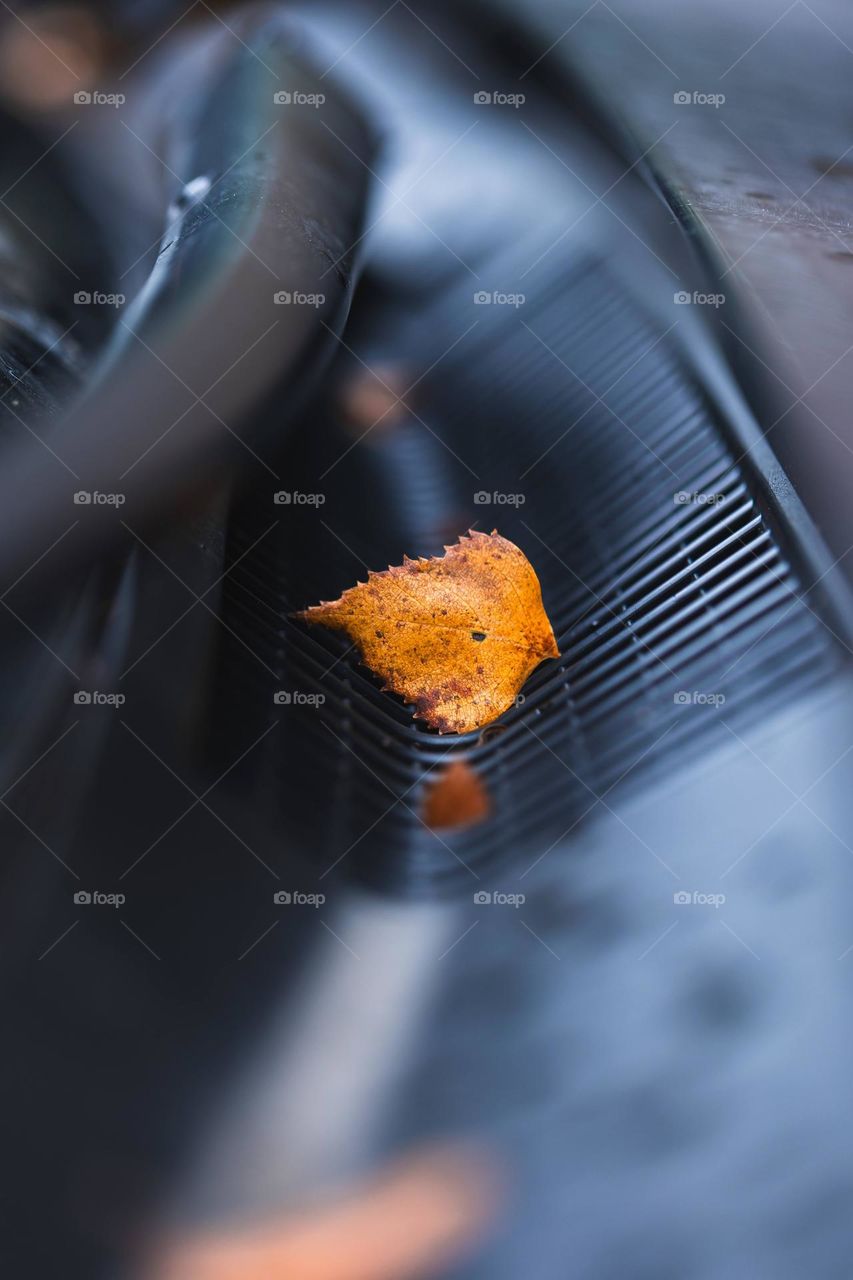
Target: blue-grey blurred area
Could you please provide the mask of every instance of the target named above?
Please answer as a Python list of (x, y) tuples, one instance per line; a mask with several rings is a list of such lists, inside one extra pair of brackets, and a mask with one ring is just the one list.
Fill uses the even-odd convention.
[[(65, 882), (46, 906), (16, 862), (14, 943), (26, 957), (8, 999), (22, 1064), (10, 1072), (21, 1114), (8, 1117), (23, 1188), (45, 1187), (25, 1225), (45, 1278), (68, 1245), (68, 1276), (158, 1280), (138, 1242), (302, 1221), (405, 1153), (440, 1143), (475, 1151), (501, 1188), (490, 1220), (456, 1256), (436, 1255), (416, 1274), (462, 1280), (850, 1280), (853, 1094), (853, 687), (850, 680), (850, 361), (853, 348), (850, 122), (853, 17), (839, 0), (702, 4), (695, 0), (541, 0), (471, 4), (379, 2), (261, 6), (257, 23), (292, 21), (301, 58), (376, 131), (346, 327), (335, 342), (314, 400), (294, 410), (269, 456), (281, 485), (325, 495), (319, 509), (269, 511), (272, 476), (226, 485), (198, 522), (198, 495), (138, 546), (112, 612), (127, 618), (125, 723), (110, 723), (86, 789), (68, 839), (68, 860), (94, 887), (120, 866), (130, 908), (120, 922), (93, 914), (71, 925)], [(497, 726), (465, 743), (430, 734), (373, 684), (345, 645), (304, 635), (292, 613), (407, 555), (434, 554), (478, 521), (514, 538), (536, 566), (562, 651)], [(127, 74), (128, 112), (82, 122), (61, 153), (72, 167), (96, 150), (105, 186), (86, 187), (89, 214), (109, 190), (131, 294), (161, 265), (161, 191), (121, 121), (158, 139), (186, 73), (248, 8), (137, 2), (89, 7), (90, 63), (69, 53), (84, 28), (64, 29), (63, 57), (94, 85)], [(475, 763), (493, 806), (479, 831), (424, 834), (423, 781), (446, 754)], [(29, 78), (4, 90), (30, 129), (61, 122), (68, 103)], [(208, 591), (216, 643), (182, 630), (183, 578)], [(395, 413), (383, 433), (358, 398), (374, 372)], [(272, 701), (287, 679), (321, 701), (298, 718)], [(242, 86), (266, 74), (250, 48), (234, 79)], [(49, 5), (10, 6), (39, 32)], [(202, 219), (174, 235), (203, 245)], [(23, 813), (41, 832), (38, 795)]]
[(846, 905), (850, 889), (849, 687), (844, 685), (766, 724), (627, 804), (609, 795), (583, 827), (530, 863), (477, 885), (494, 903), (393, 907), (357, 894), (339, 903), (301, 1011), (272, 1023), (193, 1185), (192, 1211), (212, 1215), (299, 1198), (306, 1180), (344, 1177), (365, 1159), (447, 1133), (482, 1142), (509, 1179), (508, 1206), (481, 1257), (452, 1274), (462, 1277), (696, 1278), (845, 1277), (850, 1233), (849, 967), (853, 956), (853, 928)]
[[(365, 1159), (450, 1133), (483, 1142), (511, 1186), (507, 1210), (481, 1256), (452, 1273), (474, 1279), (705, 1280), (848, 1275), (851, 1186), (848, 1010), (853, 938), (848, 902), (852, 848), (850, 678), (840, 672), (815, 695), (789, 694), (787, 710), (770, 712), (745, 686), (746, 728), (734, 725), (726, 706), (692, 705), (696, 734), (703, 716), (716, 718), (721, 737), (694, 762), (670, 753), (664, 771), (632, 798), (591, 794), (563, 839), (543, 839), (535, 854), (468, 883), (468, 905), (392, 905), (357, 892), (340, 904), (298, 1017), (277, 1020), (186, 1192), (192, 1212), (216, 1216), (230, 1204), (270, 1206), (299, 1192), (306, 1178), (334, 1182)], [(469, 79), (466, 50), (413, 36), (400, 10), (365, 35), (361, 19), (338, 9), (341, 26), (329, 28), (341, 72), (359, 82), (393, 139), (368, 238), (371, 272), (422, 290), (454, 275), (456, 254), (489, 279), (490, 244), (535, 258), (570, 228), (553, 267), (601, 242), (629, 291), (664, 292), (652, 250), (638, 244), (630, 194), (594, 211), (595, 194), (621, 178), (595, 182), (596, 160), (577, 123), (563, 125), (566, 161), (492, 113), (463, 138), (451, 86), (492, 85)], [(624, 25), (606, 5), (524, 8), (523, 18), (540, 21), (537, 50), (544, 60), (576, 59), (613, 112), (635, 128), (645, 149), (666, 128), (674, 107), (671, 84), (660, 102), (652, 86), (657, 60), (635, 33), (654, 18), (676, 52), (709, 55), (690, 39), (691, 6), (632, 6)], [(695, 23), (712, 26), (720, 47), (738, 51), (729, 26), (696, 6)], [(542, 750), (538, 764), (559, 789), (577, 781)], [(654, 149), (653, 161), (672, 182), (681, 171), (667, 168), (674, 145)], [(276, 1136), (284, 1132), (294, 1159), (283, 1158)], [(433, 97), (433, 73), (449, 87)], [(462, 215), (479, 199), (477, 219)]]
[(637, 0), (633, 3), (584, 3), (580, 0), (540, 0), (524, 8), (537, 28), (545, 63), (570, 58), (591, 77), (604, 98), (638, 136), (710, 239), (731, 283), (749, 297), (754, 327), (752, 347), (772, 368), (771, 379), (784, 407), (797, 405), (773, 430), (773, 447), (810, 504), (824, 534), (849, 576), (853, 533), (845, 497), (850, 485), (851, 440), (845, 406), (849, 395), (853, 338), (851, 205), (853, 189), (848, 130), (853, 15), (843, 0), (785, 5), (773, 0), (725, 0), (711, 7), (691, 0)]

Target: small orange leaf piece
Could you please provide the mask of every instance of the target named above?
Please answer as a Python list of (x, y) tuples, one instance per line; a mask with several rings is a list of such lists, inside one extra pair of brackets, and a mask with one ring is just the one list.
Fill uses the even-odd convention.
[(441, 769), (425, 792), (423, 808), (423, 822), (432, 830), (470, 827), (484, 820), (490, 814), (492, 807), (485, 785), (471, 765), (464, 760), (458, 759)]
[(368, 580), (347, 590), (335, 602), (324, 602), (295, 615), (303, 620), (346, 632), (359, 648), (365, 664), (385, 681), (383, 686), (415, 706), (414, 714), (442, 733), (465, 733), (489, 724), (509, 708), (528, 677), (543, 660), (559, 656), (553, 630), (543, 606), (540, 585), (533, 567), (519, 548), (493, 531), (490, 535), (473, 531), (445, 550), (445, 556), (414, 560), (404, 557), (404, 563), (381, 572), (369, 571)]

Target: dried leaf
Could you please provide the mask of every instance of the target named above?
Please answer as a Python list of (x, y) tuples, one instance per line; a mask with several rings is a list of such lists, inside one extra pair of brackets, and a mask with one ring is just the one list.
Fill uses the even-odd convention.
[(543, 607), (538, 577), (521, 549), (499, 535), (470, 531), (440, 557), (405, 561), (382, 572), (369, 571), (368, 580), (347, 590), (335, 602), (324, 602), (295, 615), (306, 621), (345, 631), (360, 649), (364, 663), (385, 681), (384, 686), (415, 706), (415, 715), (443, 733), (464, 733), (481, 727), (499, 717), (512, 703), (527, 678), (544, 659), (559, 657), (553, 630)]
[(405, 393), (415, 379), (411, 371), (399, 366), (379, 366), (372, 368), (359, 368), (351, 376), (342, 389), (340, 403), (345, 423), (357, 432), (359, 440), (368, 434), (380, 433), (398, 426), (405, 418), (409, 410)]
[(489, 816), (492, 807), (488, 792), (483, 782), (469, 763), (460, 759), (452, 762), (440, 770), (426, 790), (423, 806), (423, 821), (432, 830), (469, 827), (482, 821)]
[(487, 1159), (475, 1152), (450, 1147), (419, 1151), (353, 1187), (346, 1196), (303, 1207), (297, 1214), (269, 1218), (247, 1225), (224, 1224), (190, 1236), (167, 1240), (156, 1252), (151, 1269), (144, 1269), (146, 1280), (409, 1280), (446, 1270), (448, 1263), (475, 1241), (487, 1223), (496, 1215), (501, 1197), (498, 1173)]

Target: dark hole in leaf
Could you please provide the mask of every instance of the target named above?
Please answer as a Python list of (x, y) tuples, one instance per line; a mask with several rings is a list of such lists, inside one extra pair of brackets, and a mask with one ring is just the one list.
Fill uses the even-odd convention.
[(483, 642), (486, 638), (486, 633), (477, 631), (471, 632), (472, 639), (478, 642)]

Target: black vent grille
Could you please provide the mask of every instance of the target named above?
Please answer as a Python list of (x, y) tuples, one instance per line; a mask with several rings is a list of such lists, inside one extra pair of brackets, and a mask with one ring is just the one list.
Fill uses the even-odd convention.
[[(307, 426), (281, 467), (294, 491), (324, 494), (323, 506), (274, 505), (267, 487), (242, 504), (233, 521), (224, 608), (233, 633), (221, 656), (223, 722), (232, 745), (238, 724), (249, 737), (276, 719), (266, 777), (279, 799), (285, 826), (327, 866), (342, 863), (375, 883), (401, 887), (475, 886), (472, 876), (509, 855), (529, 862), (605, 800), (607, 792), (674, 766), (800, 696), (841, 661), (827, 630), (800, 597), (801, 584), (756, 499), (747, 459), (736, 457), (702, 387), (666, 328), (651, 321), (598, 261), (589, 260), (559, 278), (528, 278), (524, 308), (474, 307), (469, 293), (419, 330), (452, 336), (477, 319), (477, 325), (419, 386), (414, 417), (355, 442), (333, 411)], [(402, 703), (383, 693), (340, 636), (293, 623), (286, 615), (408, 555), (433, 555), (470, 526), (498, 530), (521, 546), (537, 569), (562, 656), (535, 672), (519, 705), (481, 735), (441, 738), (415, 723)], [(477, 768), (494, 801), (493, 817), (467, 832), (430, 834), (418, 818), (426, 772), (461, 752)], [(274, 705), (276, 688), (326, 698), (321, 706)], [(522, 501), (477, 502), (476, 493), (522, 495)], [(441, 347), (419, 358), (426, 367), (441, 354)]]

